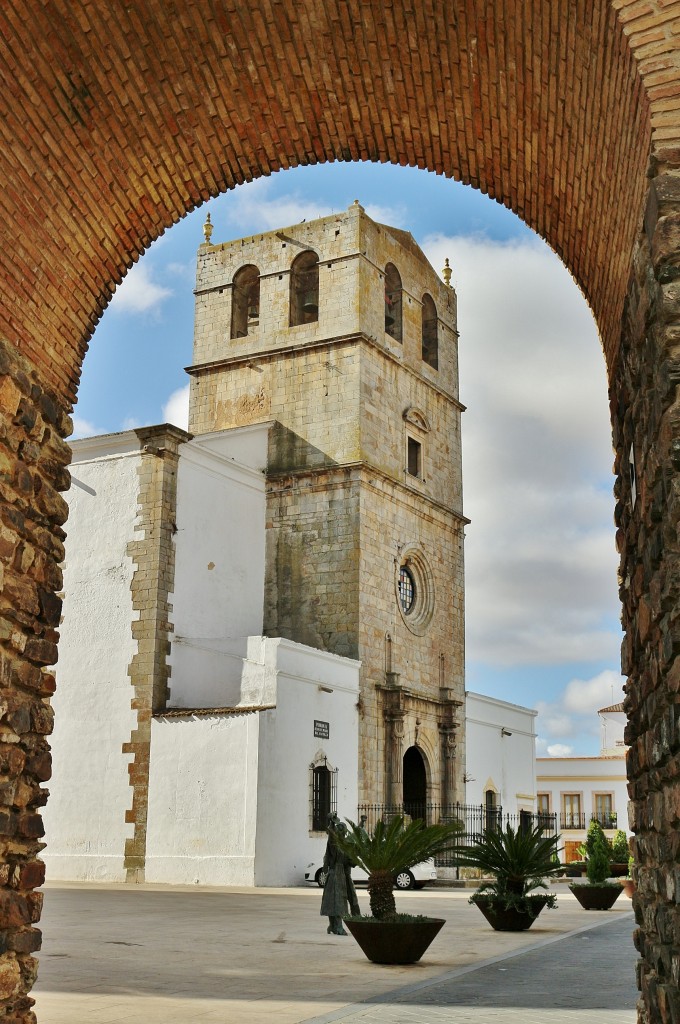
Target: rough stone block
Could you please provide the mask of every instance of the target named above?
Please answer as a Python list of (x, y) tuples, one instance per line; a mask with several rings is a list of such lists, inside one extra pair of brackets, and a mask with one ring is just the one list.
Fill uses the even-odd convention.
[(11, 877), (11, 886), (16, 889), (23, 890), (31, 890), (43, 885), (45, 878), (45, 863), (39, 860), (35, 860), (18, 864), (13, 867)]

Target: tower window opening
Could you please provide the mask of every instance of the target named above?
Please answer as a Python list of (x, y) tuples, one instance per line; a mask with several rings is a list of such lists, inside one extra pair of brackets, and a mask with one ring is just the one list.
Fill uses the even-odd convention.
[(318, 321), (319, 297), (319, 260), (317, 254), (311, 250), (299, 255), (292, 264), (290, 276), (290, 327)]
[(408, 474), (414, 477), (421, 477), (421, 444), (416, 440), (409, 436), (407, 440), (407, 470)]
[(389, 262), (385, 269), (385, 332), (397, 341), (402, 342), (402, 283), (400, 275), (396, 267)]
[(438, 369), (438, 323), (436, 306), (430, 294), (424, 294), (422, 301), (422, 360), (434, 369)]
[(260, 277), (258, 268), (253, 265), (245, 265), (233, 277), (232, 294), (231, 338), (237, 338), (246, 337), (253, 329), (259, 325), (260, 307)]

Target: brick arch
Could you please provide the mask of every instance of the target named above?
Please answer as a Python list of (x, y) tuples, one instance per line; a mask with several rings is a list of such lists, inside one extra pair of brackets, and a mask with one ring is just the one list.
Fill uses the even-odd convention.
[[(680, 0), (472, 0), (384, 4), (378, 0), (309, 0), (227, 5), (226, 0), (132, 0), (124, 5), (50, 0), (6, 0), (0, 8), (0, 157), (1, 391), (5, 427), (0, 442), (0, 561), (4, 570), (0, 638), (0, 717), (11, 743), (0, 742), (0, 826), (15, 844), (0, 872), (0, 913), (10, 926), (3, 938), (0, 1005), (12, 1021), (29, 1024), (39, 900), (42, 784), (49, 776), (47, 697), (54, 679), (41, 669), (54, 661), (65, 507), (57, 492), (67, 486), (66, 414), (76, 394), (80, 365), (92, 331), (124, 271), (156, 237), (202, 201), (245, 180), (285, 167), (328, 160), (370, 159), (424, 167), (468, 182), (512, 209), (551, 244), (573, 274), (596, 314), (608, 360), (617, 472), (616, 507), (626, 637), (622, 665), (628, 674), (629, 774), (637, 841), (643, 1019), (666, 1020), (680, 1012), (672, 965), (678, 961), (678, 910), (670, 896), (676, 846), (680, 637), (674, 611), (680, 604), (680, 547), (677, 541), (680, 414), (675, 412), (680, 326), (680, 97), (678, 85)], [(636, 498), (632, 495), (630, 464), (636, 472)]]
[[(92, 5), (8, 0), (0, 14), (5, 98), (2, 178), (15, 186), (2, 194), (2, 275), (10, 285), (0, 331), (36, 358), (46, 335), (56, 346), (49, 379), (74, 396), (77, 368), (89, 335), (123, 272), (155, 238), (197, 204), (238, 183), (289, 165), (340, 159), (370, 159), (425, 167), (471, 184), (513, 209), (557, 250), (592, 304), (610, 354), (614, 351), (643, 193), (651, 130), (649, 105), (614, 5), (604, 2), (498, 2), (491, 22), (487, 3), (387, 5), (375, 1), (369, 15), (365, 0), (241, 6), (238, 11), (198, 2)], [(45, 302), (56, 288), (60, 301)]]

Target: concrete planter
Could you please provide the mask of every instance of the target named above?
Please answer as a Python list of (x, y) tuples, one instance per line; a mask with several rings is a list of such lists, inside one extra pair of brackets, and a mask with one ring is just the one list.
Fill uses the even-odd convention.
[(573, 884), (568, 887), (585, 910), (609, 910), (617, 900), (623, 890), (620, 885)]
[(521, 931), (530, 928), (549, 900), (548, 896), (535, 895), (527, 898), (531, 901), (529, 908), (523, 909), (512, 907), (505, 907), (501, 901), (492, 896), (477, 896), (473, 901), (495, 931)]
[(344, 923), (370, 961), (381, 964), (408, 964), (418, 962), (445, 923), (444, 919), (427, 918), (422, 920), (382, 921), (367, 918), (359, 920), (345, 919)]

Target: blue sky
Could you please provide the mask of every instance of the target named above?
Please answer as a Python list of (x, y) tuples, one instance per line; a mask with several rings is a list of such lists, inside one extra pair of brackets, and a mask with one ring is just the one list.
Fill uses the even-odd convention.
[(467, 688), (538, 708), (539, 753), (598, 753), (599, 727), (596, 709), (622, 699), (619, 666), (620, 633), (613, 526), (612, 459), (604, 363), (595, 325), (579, 290), (554, 254), (513, 214), (474, 190), (423, 171), (382, 165), (338, 163), (286, 171), (241, 187), (210, 202), (167, 232), (129, 272), (98, 327), (86, 358), (75, 416), (75, 437), (169, 420), (184, 425), (187, 380), (183, 368), (191, 363), (195, 258), (207, 209), (215, 226), (213, 243), (289, 225), (345, 208), (357, 198), (374, 219), (410, 230), (438, 271), (449, 256), (459, 303), (460, 394), (468, 409), (463, 419), (465, 513), (473, 520), (466, 534)]

